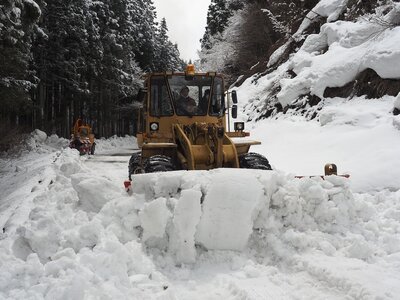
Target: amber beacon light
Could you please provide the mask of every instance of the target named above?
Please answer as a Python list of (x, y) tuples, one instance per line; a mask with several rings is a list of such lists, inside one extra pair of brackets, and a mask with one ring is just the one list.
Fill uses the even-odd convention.
[(194, 75), (195, 73), (195, 66), (192, 64), (188, 64), (186, 67), (186, 74), (189, 75)]

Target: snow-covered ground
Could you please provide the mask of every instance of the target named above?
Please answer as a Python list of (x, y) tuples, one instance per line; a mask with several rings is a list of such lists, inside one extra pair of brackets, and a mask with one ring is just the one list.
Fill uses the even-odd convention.
[[(394, 98), (388, 97), (381, 100), (327, 101), (319, 121), (307, 121), (291, 116), (246, 125), (254, 133), (252, 138), (261, 140), (263, 144), (252, 149), (267, 156), (276, 170), (264, 171), (224, 169), (209, 171), (160, 173), (134, 176), (132, 193), (126, 193), (121, 182), (126, 179), (129, 155), (137, 146), (133, 137), (98, 140), (96, 156), (80, 157), (77, 151), (65, 148), (65, 141), (52, 136), (47, 138), (39, 131), (34, 132), (26, 150), (19, 158), (1, 158), (0, 224), (3, 229), (0, 242), (0, 299), (307, 299), (397, 299), (400, 291), (400, 162), (398, 155), (400, 148), (400, 118), (391, 114)], [(322, 174), (324, 162), (336, 162), (340, 172), (351, 174), (350, 180), (340, 177), (295, 179), (293, 175), (307, 175)]]
[(280, 116), (280, 121), (267, 119), (256, 123), (249, 123), (246, 128), (252, 132), (252, 137), (263, 141), (262, 145), (254, 147), (254, 150), (265, 154), (276, 168), (299, 175), (322, 174), (325, 163), (335, 163), (338, 168), (338, 172), (342, 174), (351, 174), (352, 190), (356, 192), (366, 192), (379, 191), (384, 189), (398, 190), (400, 181), (399, 177), (400, 161), (399, 155), (400, 145), (400, 117), (391, 115), (396, 98), (387, 96), (381, 99), (370, 99), (358, 98), (350, 101), (337, 98), (324, 100), (324, 109), (320, 112), (318, 120), (306, 121), (301, 117), (295, 116)]

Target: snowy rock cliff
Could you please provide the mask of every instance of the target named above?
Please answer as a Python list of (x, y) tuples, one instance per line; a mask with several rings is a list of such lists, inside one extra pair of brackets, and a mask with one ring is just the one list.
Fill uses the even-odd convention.
[[(237, 82), (239, 93), (244, 95), (244, 102), (250, 102), (243, 107), (248, 120), (256, 120), (290, 110), (305, 115), (309, 118), (316, 117), (321, 106), (321, 99), (335, 97), (352, 98), (356, 96), (364, 96), (368, 98), (380, 98), (386, 95), (395, 96), (400, 92), (400, 26), (400, 3), (390, 1), (374, 2), (335, 0), (321, 0), (303, 18), (301, 23), (294, 26), (293, 31), (276, 43), (277, 49), (267, 56), (266, 60), (255, 68), (254, 75), (241, 82)], [(252, 90), (252, 95), (248, 94), (247, 90)]]

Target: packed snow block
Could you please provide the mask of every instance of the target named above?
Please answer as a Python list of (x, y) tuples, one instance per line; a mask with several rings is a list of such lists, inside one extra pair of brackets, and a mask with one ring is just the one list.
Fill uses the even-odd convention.
[(160, 247), (165, 250), (174, 258), (177, 263), (194, 263), (196, 258), (196, 244), (210, 249), (244, 250), (255, 226), (255, 221), (259, 216), (261, 211), (268, 208), (271, 195), (277, 188), (276, 172), (268, 172), (256, 170), (236, 169), (219, 169), (210, 171), (182, 171), (137, 175), (133, 177), (133, 196), (136, 207), (139, 211), (140, 225), (143, 229), (142, 240), (149, 247)]
[(121, 191), (116, 187), (114, 183), (108, 180), (99, 177), (95, 178), (88, 177), (88, 174), (76, 174), (71, 177), (71, 181), (74, 189), (77, 191), (79, 199), (79, 203), (82, 209), (87, 212), (93, 212), (98, 213), (105, 204), (111, 200), (120, 197)]
[[(195, 263), (197, 254), (196, 244), (210, 250), (227, 250), (242, 251), (251, 244), (258, 243), (258, 230), (262, 231), (271, 249), (293, 248), (306, 249), (318, 244), (313, 238), (309, 238), (306, 232), (311, 229), (329, 233), (345, 233), (356, 215), (353, 196), (349, 189), (348, 179), (335, 176), (328, 176), (324, 180), (319, 177), (297, 179), (293, 176), (277, 171), (271, 171), (236, 169), (218, 169), (210, 171), (183, 171), (138, 175), (134, 175), (132, 199), (134, 206), (139, 212), (140, 226), (143, 230), (142, 237), (145, 247), (158, 248), (164, 251), (177, 263)], [(334, 247), (326, 245), (320, 247), (331, 254), (335, 251)], [(163, 191), (162, 186), (171, 187)]]
[(192, 190), (183, 190), (180, 197), (175, 206), (173, 219), (172, 222), (172, 230), (169, 242), (169, 248), (171, 252), (175, 254), (177, 262), (186, 263), (194, 263), (196, 258), (196, 253), (194, 236), (196, 232), (196, 228), (200, 220), (201, 214), (201, 200), (202, 194), (200, 191)]
[(147, 201), (155, 198), (162, 197), (168, 198), (178, 194), (178, 190), (181, 189), (186, 176), (182, 176), (187, 172), (181, 171), (176, 171), (172, 172), (168, 172), (167, 175), (163, 173), (155, 173), (141, 174), (138, 176), (134, 176), (134, 179), (132, 183), (133, 191), (137, 195), (136, 198), (140, 195), (144, 195)]
[(247, 172), (230, 172), (229, 175), (223, 172), (219, 172), (213, 175), (213, 184), (208, 191), (203, 202), (203, 211), (196, 235), (196, 241), (209, 249), (243, 250), (253, 230), (253, 223), (259, 212), (257, 209), (263, 200), (264, 195), (264, 191), (263, 187), (256, 177)]
[(168, 209), (166, 205), (166, 199), (161, 197), (155, 200), (145, 204), (144, 209), (140, 211), (139, 216), (143, 230), (142, 242), (145, 242), (150, 239), (156, 240), (158, 238), (163, 238), (165, 234), (166, 230), (167, 223), (172, 215)]

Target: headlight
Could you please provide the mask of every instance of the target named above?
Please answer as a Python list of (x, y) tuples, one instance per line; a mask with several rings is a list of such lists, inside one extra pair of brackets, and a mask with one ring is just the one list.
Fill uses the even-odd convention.
[(151, 124), (150, 122), (150, 127), (151, 131), (157, 131), (159, 128), (159, 124), (156, 122), (152, 122)]
[(235, 122), (234, 125), (234, 130), (237, 131), (243, 131), (244, 129), (244, 122)]

